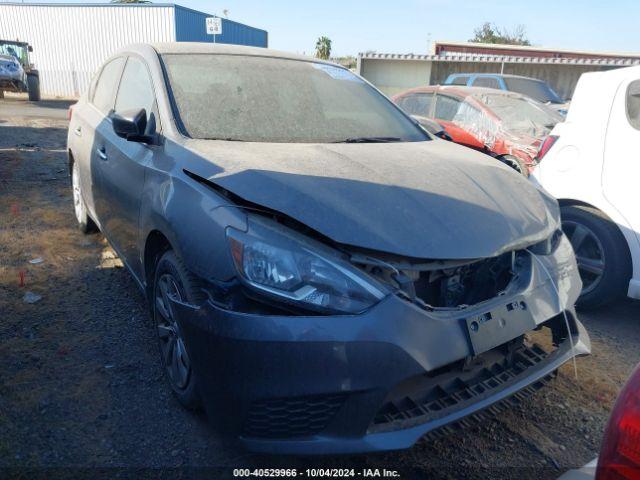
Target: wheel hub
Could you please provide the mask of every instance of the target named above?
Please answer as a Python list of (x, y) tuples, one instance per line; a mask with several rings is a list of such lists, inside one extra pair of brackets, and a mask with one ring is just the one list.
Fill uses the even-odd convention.
[(155, 296), (155, 314), (161, 353), (164, 365), (170, 380), (174, 387), (181, 390), (187, 386), (190, 375), (190, 363), (170, 299), (182, 301), (182, 296), (175, 278), (169, 272), (161, 275), (157, 282)]
[(583, 284), (582, 296), (594, 290), (602, 280), (606, 265), (603, 246), (593, 231), (583, 224), (572, 221), (562, 221), (562, 228), (572, 245), (575, 253), (579, 271)]

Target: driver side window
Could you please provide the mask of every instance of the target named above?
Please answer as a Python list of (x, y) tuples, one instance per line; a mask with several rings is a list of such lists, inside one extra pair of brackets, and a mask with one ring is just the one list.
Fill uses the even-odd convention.
[(157, 120), (155, 95), (149, 72), (144, 62), (136, 57), (132, 56), (128, 58), (119, 87), (115, 105), (115, 112), (121, 114), (128, 111), (145, 109), (148, 122), (153, 114)]

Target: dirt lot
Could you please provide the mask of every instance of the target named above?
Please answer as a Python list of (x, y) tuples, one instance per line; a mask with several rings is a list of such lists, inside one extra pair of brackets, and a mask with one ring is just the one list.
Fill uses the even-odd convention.
[[(635, 364), (640, 362), (640, 303), (625, 301), (599, 312), (582, 313), (582, 319), (592, 335), (594, 355), (578, 360), (579, 380), (574, 380), (571, 366), (564, 366), (557, 380), (518, 407), (466, 431), (429, 443), (423, 441), (407, 452), (351, 457), (298, 458), (257, 456), (243, 452), (218, 435), (203, 416), (184, 412), (170, 394), (159, 367), (156, 346), (142, 295), (100, 234), (84, 236), (75, 227), (65, 154), (66, 122), (56, 101), (41, 110), (24, 110), (9, 101), (0, 104), (0, 325), (0, 477), (18, 476), (25, 478), (61, 476), (80, 477), (150, 476), (156, 478), (168, 468), (168, 478), (199, 476), (209, 478), (231, 477), (232, 467), (329, 467), (382, 468), (399, 470), (403, 478), (555, 478), (564, 470), (584, 464), (597, 455), (602, 430), (617, 392)], [(27, 291), (42, 296), (35, 304), (23, 301)], [(41, 257), (42, 263), (29, 263)]]

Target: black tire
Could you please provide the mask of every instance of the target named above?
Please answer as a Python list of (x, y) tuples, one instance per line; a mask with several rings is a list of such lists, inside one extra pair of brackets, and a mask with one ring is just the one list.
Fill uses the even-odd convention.
[[(201, 406), (197, 385), (197, 380), (190, 363), (188, 356), (188, 348), (175, 319), (168, 319), (166, 315), (174, 315), (169, 311), (162, 312), (163, 307), (158, 303), (162, 296), (162, 283), (168, 275), (175, 283), (176, 291), (173, 295), (177, 294), (184, 303), (199, 304), (206, 298), (201, 282), (192, 274), (188, 271), (179, 257), (171, 250), (167, 250), (160, 257), (156, 265), (154, 274), (151, 307), (154, 324), (157, 332), (160, 360), (166, 378), (177, 400), (186, 408), (190, 410), (198, 410)], [(173, 357), (176, 351), (184, 353), (184, 357), (179, 354), (180, 358), (188, 360), (186, 379), (178, 378), (174, 375), (180, 375), (178, 363), (173, 371), (167, 356)], [(168, 344), (171, 340), (166, 332), (172, 320), (176, 323), (173, 327), (177, 330), (173, 333), (173, 350), (167, 355), (167, 349), (171, 349)], [(185, 362), (181, 362), (183, 367)]]
[(41, 97), (40, 92), (40, 88), (39, 75), (31, 74), (27, 74), (28, 93), (28, 97), (29, 101), (33, 101), (35, 102), (40, 101)]
[(81, 232), (88, 234), (98, 231), (98, 227), (89, 215), (84, 200), (81, 190), (81, 186), (79, 178), (79, 171), (75, 162), (72, 159), (71, 164), (71, 175), (72, 197), (74, 204), (74, 211), (78, 226)]
[(510, 155), (504, 155), (498, 158), (498, 160), (517, 171), (519, 173), (526, 177), (530, 176), (529, 175), (529, 171), (524, 161), (514, 156)]
[(577, 306), (587, 309), (597, 308), (626, 295), (631, 274), (631, 259), (627, 243), (618, 226), (599, 210), (586, 206), (575, 205), (561, 207), (561, 213), (563, 229), (573, 245), (581, 275), (583, 279), (583, 290), (577, 302)]

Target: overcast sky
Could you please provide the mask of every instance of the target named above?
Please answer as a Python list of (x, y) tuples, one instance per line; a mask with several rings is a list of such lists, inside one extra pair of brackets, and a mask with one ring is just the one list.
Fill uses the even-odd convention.
[[(230, 19), (269, 30), (270, 47), (289, 51), (313, 53), (316, 39), (323, 34), (333, 39), (333, 55), (355, 54), (369, 50), (390, 53), (427, 53), (428, 39), (465, 41), (472, 37), (474, 28), (487, 20), (508, 28), (523, 24), (530, 40), (536, 46), (602, 51), (640, 52), (640, 0), (403, 0), (331, 0), (317, 1), (295, 0), (177, 0), (178, 4), (206, 12), (221, 15), (224, 9), (228, 10)], [(62, 3), (66, 0), (53, 0)]]

